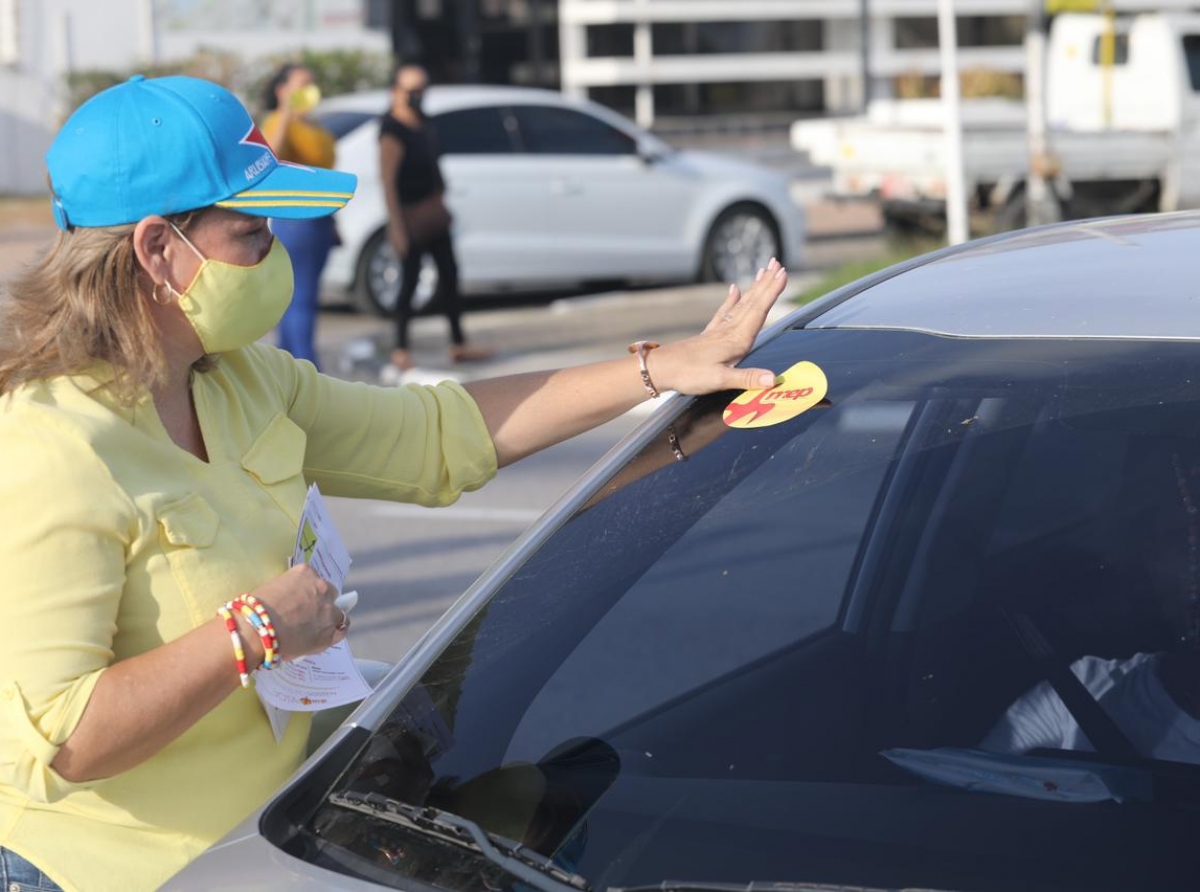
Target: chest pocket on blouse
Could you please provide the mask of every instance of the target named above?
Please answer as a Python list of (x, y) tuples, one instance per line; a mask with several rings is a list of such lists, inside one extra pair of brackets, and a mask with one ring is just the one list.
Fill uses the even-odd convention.
[(177, 547), (204, 548), (211, 546), (215, 539), (219, 523), (218, 515), (204, 499), (196, 494), (190, 494), (159, 509), (158, 518), (163, 537), (169, 545)]
[(298, 522), (305, 498), (306, 487), (302, 472), (307, 439), (303, 430), (284, 414), (277, 414), (241, 458), (242, 467), (259, 483), (262, 488), (293, 521)]
[(156, 512), (163, 552), (179, 587), (191, 602), (192, 609), (202, 614), (208, 608), (196, 588), (198, 581), (206, 578), (204, 566), (207, 560), (208, 550), (215, 542), (220, 524), (216, 511), (200, 496), (194, 493), (162, 506)]

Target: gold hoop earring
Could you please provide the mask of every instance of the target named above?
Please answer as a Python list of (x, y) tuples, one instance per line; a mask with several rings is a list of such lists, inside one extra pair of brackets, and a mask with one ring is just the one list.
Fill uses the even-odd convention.
[[(170, 304), (175, 295), (175, 293), (169, 282), (157, 283), (152, 290), (152, 300), (157, 304), (161, 306), (166, 306)], [(165, 299), (159, 297), (159, 287), (165, 286), (167, 294)]]

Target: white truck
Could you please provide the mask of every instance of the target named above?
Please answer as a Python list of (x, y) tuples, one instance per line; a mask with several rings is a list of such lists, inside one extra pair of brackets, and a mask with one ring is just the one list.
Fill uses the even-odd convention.
[[(1067, 218), (1200, 207), (1200, 14), (1155, 13), (1115, 19), (1098, 14), (1061, 14), (1051, 21), (1045, 69), (1047, 130), (1050, 146), (1052, 188)], [(863, 117), (796, 121), (791, 128), (792, 147), (807, 153), (814, 164), (832, 169), (834, 196), (877, 198), (889, 220), (911, 223), (944, 215), (947, 147), (940, 99), (875, 100)], [(962, 139), (965, 179), (973, 210), (995, 213), (996, 228), (1013, 228), (1024, 223), (1024, 185), (1029, 167), (1026, 112), (1022, 101), (990, 98), (962, 102)]]

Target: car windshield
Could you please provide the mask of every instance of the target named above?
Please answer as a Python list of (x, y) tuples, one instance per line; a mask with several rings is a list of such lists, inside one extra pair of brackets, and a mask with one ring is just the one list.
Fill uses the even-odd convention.
[[(1200, 835), (1194, 762), (1200, 762), (1200, 565), (1200, 346), (1183, 342), (954, 338), (899, 331), (793, 331), (767, 342), (748, 362), (781, 370), (803, 359), (821, 366), (829, 382), (828, 401), (782, 424), (745, 430), (722, 424), (730, 393), (695, 400), (610, 477), (497, 588), (331, 785), (334, 793), (370, 793), (463, 816), (501, 837), (518, 840), (601, 889), (684, 880), (733, 883), (768, 881), (888, 888), (1074, 890), (1193, 887), (1190, 847)], [(290, 848), (309, 860), (398, 887), (415, 879), (448, 889), (496, 888), (497, 878), (396, 826), (326, 802), (308, 813)]]

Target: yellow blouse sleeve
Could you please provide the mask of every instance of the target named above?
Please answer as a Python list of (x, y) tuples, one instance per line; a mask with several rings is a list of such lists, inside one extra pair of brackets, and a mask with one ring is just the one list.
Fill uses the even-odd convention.
[(498, 467), (495, 448), (476, 403), (460, 385), (449, 381), (436, 386), (381, 387), (359, 382), (348, 382), (321, 375), (308, 363), (299, 362), (273, 347), (257, 344), (238, 357), (260, 367), (257, 375), (280, 386), (289, 417), (307, 434), (304, 464), (305, 478), (330, 495), (379, 498), (435, 506), (452, 504), (463, 492), (476, 490), (494, 476)]
[(0, 550), (5, 583), (0, 589), (0, 654), (0, 782), (16, 787), (38, 801), (51, 801), (85, 784), (69, 784), (49, 767), (59, 748), (76, 727), (101, 672), (111, 663), (118, 607), (124, 584), (125, 552), (135, 520), (132, 507), (88, 445), (76, 433), (59, 428), (49, 416), (33, 407), (0, 415), (0, 499), (8, 519)]

